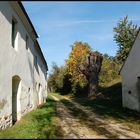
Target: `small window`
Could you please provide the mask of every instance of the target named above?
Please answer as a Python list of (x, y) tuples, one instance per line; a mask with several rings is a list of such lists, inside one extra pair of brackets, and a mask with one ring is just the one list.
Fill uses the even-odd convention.
[(128, 93), (131, 94), (132, 93), (129, 89)]
[(28, 51), (29, 45), (29, 38), (26, 34), (26, 48)]
[(140, 80), (140, 76), (138, 76), (137, 79)]
[(37, 56), (35, 56), (34, 61), (34, 65), (37, 66)]
[(38, 74), (39, 74), (38, 61), (36, 54), (34, 57), (34, 66)]
[(30, 92), (30, 86), (28, 89), (28, 92)]
[(13, 17), (12, 22), (12, 39), (11, 37), (12, 41), (12, 45), (14, 49), (15, 48), (17, 51), (17, 22)]

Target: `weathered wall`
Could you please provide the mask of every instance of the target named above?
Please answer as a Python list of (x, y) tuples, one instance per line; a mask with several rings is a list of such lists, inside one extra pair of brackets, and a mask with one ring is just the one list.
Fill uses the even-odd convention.
[[(45, 94), (45, 90), (46, 82), (44, 73), (46, 72), (46, 68), (43, 64), (39, 54), (34, 45), (34, 41), (31, 36), (27, 31), (24, 24), (23, 23), (20, 16), (20, 13), (17, 14), (13, 8), (10, 3), (5, 1), (6, 2), (0, 2), (0, 49), (1, 47), (0, 56), (0, 94), (1, 92), (0, 101), (0, 128), (4, 128), (11, 125), (12, 121), (11, 122), (12, 116), (12, 77), (16, 75), (20, 77), (21, 81), (21, 91), (19, 99), (20, 99), (20, 110), (21, 116), (32, 109), (37, 107), (38, 103), (38, 90), (36, 90), (36, 82), (37, 84), (41, 83), (43, 92), (41, 94), (41, 100)], [(11, 24), (13, 15), (15, 17), (18, 22), (18, 49), (17, 51), (12, 47), (11, 36), (12, 26)], [(39, 62), (38, 60), (39, 73), (37, 73), (34, 64), (34, 56), (37, 55)], [(26, 35), (27, 34), (29, 38), (29, 50), (26, 49), (25, 41)], [(42, 66), (42, 68), (39, 67)]]
[(123, 106), (128, 108), (131, 109), (135, 110), (140, 111), (140, 89), (138, 89), (138, 86), (140, 86), (140, 82), (137, 81), (139, 81), (138, 78), (140, 75), (140, 33), (139, 33), (130, 52), (128, 57), (121, 71), (122, 81), (122, 96)]

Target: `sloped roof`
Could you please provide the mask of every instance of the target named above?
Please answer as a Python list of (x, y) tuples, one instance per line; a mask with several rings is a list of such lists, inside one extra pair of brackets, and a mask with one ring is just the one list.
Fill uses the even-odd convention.
[[(31, 26), (31, 27), (33, 30), (36, 36), (37, 39), (39, 37), (30, 19), (22, 3), (20, 2), (22, 1), (18, 1), (18, 3), (24, 14), (28, 21)], [(38, 45), (40, 53), (42, 56), (46, 69), (48, 70), (48, 66), (43, 54), (43, 53), (39, 44), (36, 38), (36, 41)]]
[(30, 19), (26, 11), (21, 2), (22, 1), (18, 1), (18, 3), (23, 12), (31, 26), (37, 38), (39, 37)]

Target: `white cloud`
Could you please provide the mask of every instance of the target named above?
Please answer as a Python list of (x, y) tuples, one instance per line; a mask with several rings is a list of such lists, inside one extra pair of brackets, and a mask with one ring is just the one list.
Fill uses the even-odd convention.
[[(117, 24), (118, 20), (119, 20), (125, 17), (123, 15), (122, 18), (113, 19), (111, 20), (112, 19), (108, 20), (77, 20), (73, 21), (75, 20), (71, 21), (67, 21), (59, 22), (59, 21), (55, 23), (58, 23), (54, 26), (56, 27), (63, 27), (72, 26), (80, 24), (84, 24), (97, 23), (111, 23), (116, 22)], [(129, 16), (129, 20), (136, 21), (140, 21), (140, 17), (132, 16), (131, 15), (131, 19)]]
[(62, 23), (59, 23), (55, 26), (59, 27), (70, 26), (79, 24), (88, 23), (103, 23), (112, 22), (116, 22), (116, 20), (77, 20), (75, 21), (67, 21), (66, 23), (66, 21)]

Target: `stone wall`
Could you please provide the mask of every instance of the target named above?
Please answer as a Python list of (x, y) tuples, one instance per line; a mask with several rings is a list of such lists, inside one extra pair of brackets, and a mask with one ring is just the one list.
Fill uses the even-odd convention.
[(12, 114), (8, 115), (6, 115), (0, 118), (0, 129), (4, 129), (10, 126), (12, 126)]

